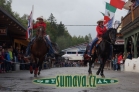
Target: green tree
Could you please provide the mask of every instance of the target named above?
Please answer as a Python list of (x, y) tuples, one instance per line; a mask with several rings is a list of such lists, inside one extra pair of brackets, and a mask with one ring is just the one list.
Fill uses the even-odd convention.
[[(74, 36), (72, 37), (69, 33), (67, 29), (61, 21), (58, 25), (56, 19), (52, 13), (51, 13), (48, 19), (46, 20), (45, 18), (44, 21), (45, 22), (47, 23), (46, 33), (49, 35), (52, 42), (56, 42), (59, 46), (61, 50), (64, 49), (68, 48), (68, 47), (76, 45), (82, 43), (90, 41), (92, 41), (92, 39), (91, 34), (86, 35), (85, 37), (81, 36)], [(18, 15), (20, 14), (16, 12), (13, 12), (11, 7), (12, 1), (13, 0), (0, 0), (0, 7), (4, 8), (7, 12), (15, 17), (23, 26), (27, 28), (28, 20), (28, 16), (30, 15), (25, 14), (22, 16)], [(34, 35), (36, 35), (36, 30), (32, 31), (34, 32)], [(33, 22), (35, 22), (34, 20)]]
[[(50, 16), (47, 20), (49, 23), (47, 27), (47, 31), (50, 31), (47, 33), (50, 33), (51, 37), (51, 40), (54, 42), (56, 42), (57, 36), (58, 31), (56, 30), (58, 30), (57, 25), (56, 19), (55, 18), (51, 12), (51, 15)], [(52, 34), (53, 35), (51, 35), (51, 34)]]
[(4, 8), (8, 13), (12, 14), (12, 7), (11, 9), (12, 0), (0, 0), (0, 7)]
[(64, 35), (65, 28), (64, 23), (63, 25), (61, 21), (59, 25), (58, 23), (58, 31), (57, 36), (60, 36)]

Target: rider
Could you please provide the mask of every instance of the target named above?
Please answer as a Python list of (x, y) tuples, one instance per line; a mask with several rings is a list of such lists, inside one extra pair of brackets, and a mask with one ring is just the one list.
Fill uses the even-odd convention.
[(102, 39), (102, 35), (107, 31), (107, 28), (102, 24), (104, 24), (104, 20), (102, 19), (98, 21), (97, 20), (97, 24), (98, 24), (96, 28), (97, 34), (97, 36), (93, 41), (91, 45), (90, 52), (90, 56), (92, 54), (92, 50), (94, 46), (95, 44), (96, 46), (97, 41), (100, 39)]
[[(46, 24), (47, 23), (43, 22), (43, 16), (37, 18), (38, 22), (37, 23), (33, 25), (33, 29), (36, 29), (40, 27), (41, 26), (45, 28), (46, 30)], [(51, 43), (48, 39), (46, 35), (46, 33), (44, 33), (45, 39), (47, 43), (48, 41), (49, 47), (50, 45), (49, 55), (52, 57), (54, 57), (54, 51), (52, 47)], [(29, 56), (30, 54), (30, 46), (31, 46), (33, 42), (36, 37), (33, 37), (27, 47), (26, 51), (25, 58)]]

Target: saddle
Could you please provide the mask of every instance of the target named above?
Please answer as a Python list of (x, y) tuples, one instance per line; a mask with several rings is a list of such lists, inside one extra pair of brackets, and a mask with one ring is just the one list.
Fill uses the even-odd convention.
[(95, 51), (96, 51), (96, 47), (99, 45), (102, 40), (102, 37), (98, 37), (98, 40), (94, 46), (92, 50), (91, 55), (94, 55)]

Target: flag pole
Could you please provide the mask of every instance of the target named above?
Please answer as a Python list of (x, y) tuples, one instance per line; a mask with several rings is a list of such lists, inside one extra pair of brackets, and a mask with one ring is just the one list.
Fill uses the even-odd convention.
[(33, 37), (33, 20), (34, 8), (34, 4), (32, 7), (32, 39)]

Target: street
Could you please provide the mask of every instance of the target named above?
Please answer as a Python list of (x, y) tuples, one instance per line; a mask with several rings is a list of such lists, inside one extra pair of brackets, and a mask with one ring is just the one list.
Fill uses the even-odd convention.
[[(29, 71), (30, 70), (19, 71), (15, 71), (8, 73), (1, 73), (0, 76), (0, 92), (139, 92), (139, 73), (125, 72), (109, 70), (106, 70), (105, 68), (104, 73), (107, 79), (108, 78), (114, 78), (118, 79), (119, 82), (116, 84), (103, 85), (99, 85), (95, 88), (59, 88), (54, 85), (48, 85), (36, 84), (32, 82), (35, 78), (34, 79), (34, 74), (30, 74)], [(43, 70), (41, 71), (41, 75), (37, 77), (37, 79), (43, 78), (54, 77), (55, 77), (60, 74), (68, 75), (69, 74), (73, 75), (77, 74), (82, 75), (88, 75), (88, 67), (64, 67), (60, 68), (54, 68)], [(92, 72), (95, 76), (97, 69), (92, 68)]]

